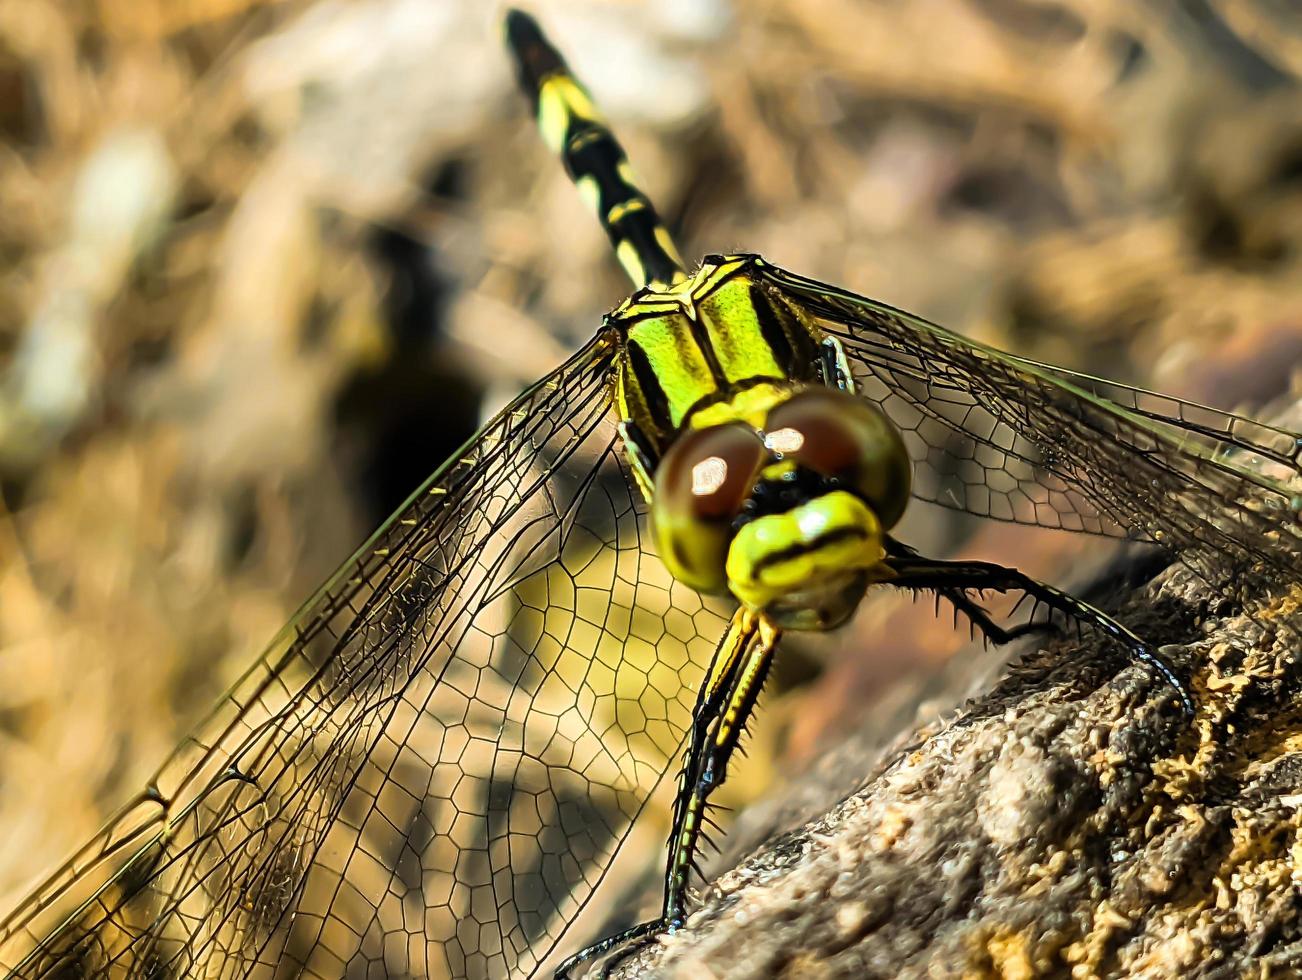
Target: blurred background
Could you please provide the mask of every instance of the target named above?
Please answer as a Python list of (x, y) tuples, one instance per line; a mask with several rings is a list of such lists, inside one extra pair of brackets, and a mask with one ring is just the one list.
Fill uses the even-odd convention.
[[(470, 0), (2, 0), (0, 25), (0, 911), (134, 792), (322, 579), (491, 413), (585, 338), (628, 290), (602, 233), (538, 138), (500, 46), (496, 5)], [(687, 256), (739, 249), (903, 307), (1008, 349), (1225, 407), (1255, 409), (1294, 385), (1302, 348), (1302, 12), (1292, 0), (660, 0), (536, 0), (528, 4), (602, 104)], [(946, 617), (887, 598), (870, 604), (846, 635), (793, 647), (772, 686), (747, 775), (726, 787), (740, 802), (769, 783), (776, 758), (796, 765), (842, 726), (888, 702), (900, 677), (932, 673), (967, 642)], [(1058, 581), (1081, 547), (1075, 538), (984, 528), (928, 510), (908, 534), (924, 550), (976, 552)]]

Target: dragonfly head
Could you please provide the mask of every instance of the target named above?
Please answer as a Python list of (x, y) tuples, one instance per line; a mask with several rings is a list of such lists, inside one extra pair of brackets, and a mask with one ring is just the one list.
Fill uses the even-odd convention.
[(801, 388), (769, 410), (760, 429), (739, 420), (686, 429), (667, 450), (656, 471), (651, 516), (660, 553), (674, 577), (704, 593), (731, 593), (742, 603), (765, 613), (781, 627), (793, 629), (830, 629), (845, 621), (856, 608), (883, 553), (883, 535), (902, 516), (911, 484), (911, 466), (901, 435), (878, 409), (851, 394), (820, 387)]

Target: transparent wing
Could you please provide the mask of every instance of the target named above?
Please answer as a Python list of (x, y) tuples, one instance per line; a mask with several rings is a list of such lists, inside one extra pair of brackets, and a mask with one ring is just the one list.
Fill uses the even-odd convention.
[(1234, 415), (1002, 353), (884, 304), (760, 263), (769, 282), (817, 318), (828, 333), (842, 342), (865, 397), (882, 407), (903, 431), (915, 464), (915, 496), (944, 505), (1000, 520), (1125, 537), (1169, 546), (1200, 572), (1224, 581), (1228, 576), (1296, 577), (1302, 567), (1302, 529), (1298, 524), (1302, 442), (1297, 434)]
[(589, 897), (643, 802), (678, 752), (703, 673), (727, 615), (670, 579), (642, 534), (642, 503), (624, 474), (609, 414), (610, 338), (600, 337), (504, 411), (405, 505), (310, 602), (133, 803), (0, 924), (0, 966), (22, 977), (495, 977), (531, 973)]

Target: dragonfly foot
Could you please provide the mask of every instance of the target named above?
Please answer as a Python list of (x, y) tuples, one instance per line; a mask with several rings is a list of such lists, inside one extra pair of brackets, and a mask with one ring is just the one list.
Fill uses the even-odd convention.
[(1186, 717), (1194, 716), (1195, 704), (1187, 684), (1176, 669), (1155, 649), (1124, 625), (1086, 602), (1013, 569), (986, 562), (937, 560), (926, 558), (894, 539), (887, 539), (888, 555), (883, 564), (892, 572), (891, 584), (905, 588), (933, 590), (950, 600), (990, 640), (1001, 643), (1040, 626), (1032, 623), (1006, 630), (993, 623), (968, 594), (975, 591), (1020, 592), (1068, 620), (1089, 625), (1118, 642), (1128, 650), (1132, 658), (1144, 664), (1175, 690)]
[(575, 980), (575, 970), (590, 961), (612, 954), (594, 975), (594, 980), (605, 980), (614, 968), (648, 944), (658, 935), (673, 929), (682, 922), (660, 918), (639, 924), (591, 945), (566, 959), (556, 971), (554, 980)]

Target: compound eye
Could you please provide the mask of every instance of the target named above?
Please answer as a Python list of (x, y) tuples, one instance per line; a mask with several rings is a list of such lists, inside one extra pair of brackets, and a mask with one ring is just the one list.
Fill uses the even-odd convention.
[(862, 496), (872, 506), (884, 529), (893, 526), (903, 513), (910, 491), (912, 466), (900, 433), (881, 411), (862, 399), (844, 392), (823, 388), (810, 388), (772, 409), (766, 420), (765, 444), (771, 452), (839, 481)]
[(652, 501), (652, 520), (661, 556), (675, 578), (703, 592), (726, 592), (724, 565), (733, 523), (750, 494), (759, 470), (769, 458), (758, 433), (742, 423), (730, 423), (683, 433), (666, 452), (657, 468)]

